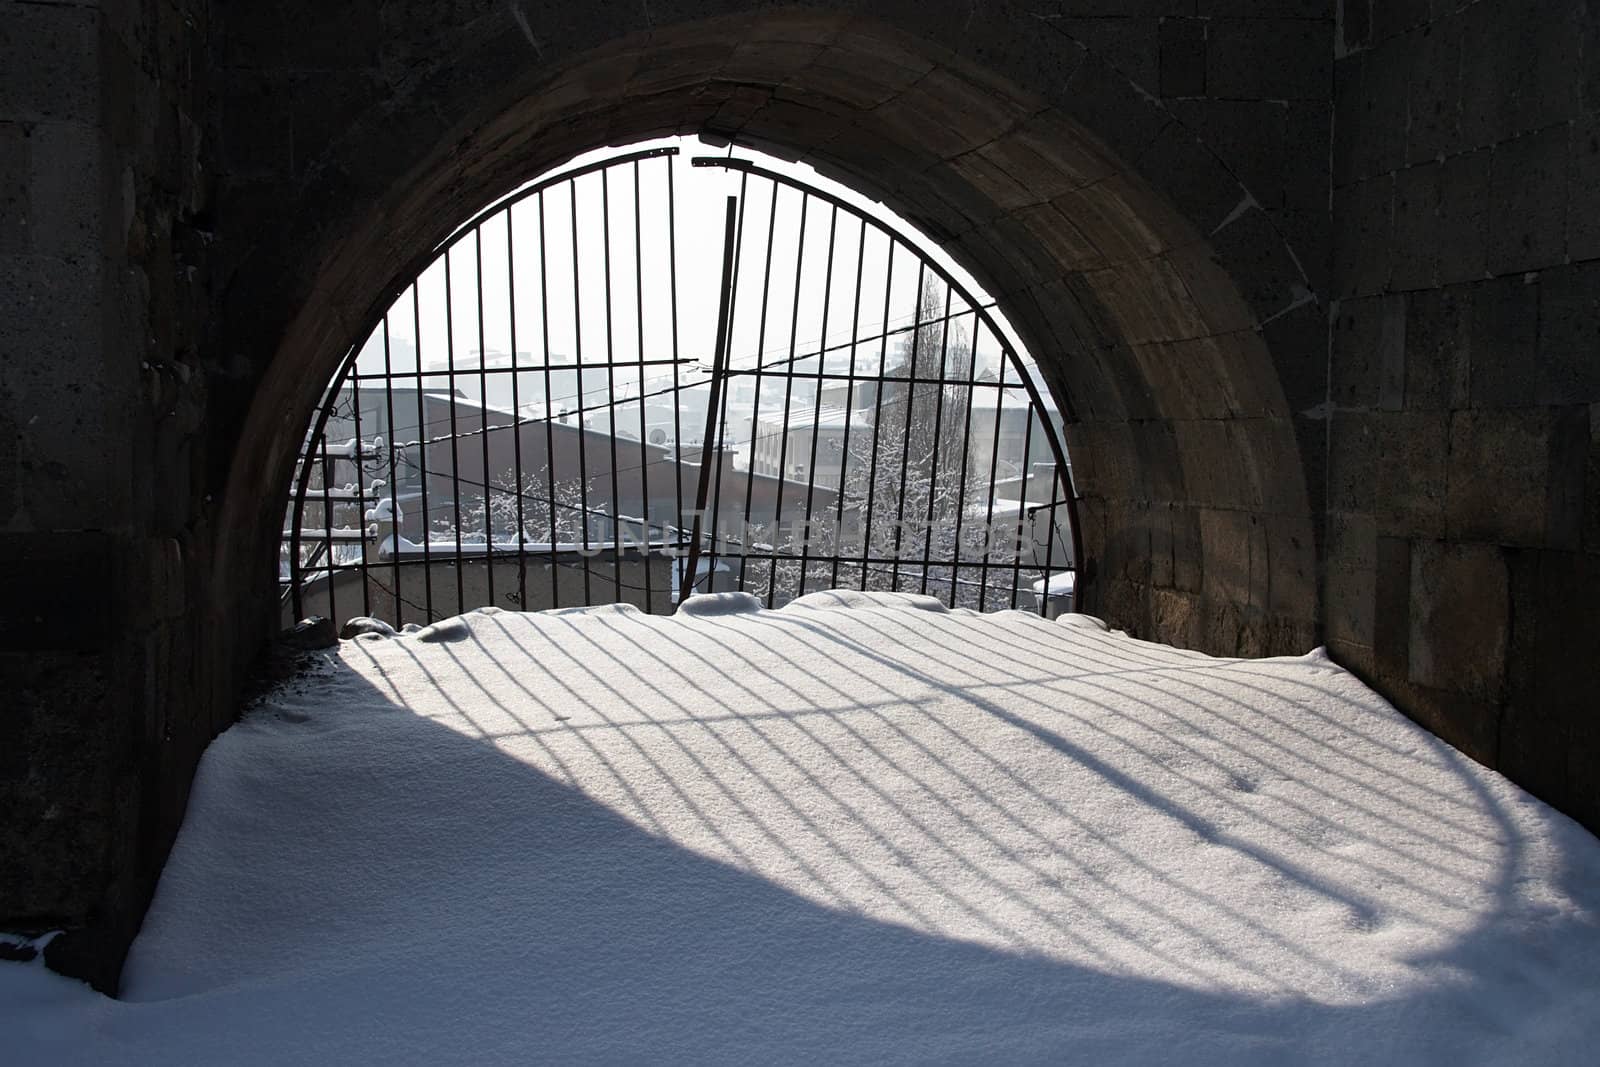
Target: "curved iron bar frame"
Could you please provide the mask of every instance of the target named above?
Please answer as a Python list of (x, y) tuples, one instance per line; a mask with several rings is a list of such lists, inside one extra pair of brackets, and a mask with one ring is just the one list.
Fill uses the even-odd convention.
[[(677, 146), (657, 146), (597, 160), (521, 187), (478, 211), (438, 244), (413, 257), (375, 301), (364, 318), (365, 326), (324, 393), (316, 416), (302, 440), (293, 503), (293, 518), (289, 534), (289, 591), (296, 618), (302, 614), (304, 573), (301, 558), (304, 511), (316, 458), (310, 447), (323, 438), (337, 398), (357, 363), (366, 339), (386, 321), (390, 309), (427, 269), (492, 218), (552, 188), (613, 167), (682, 154)], [(815, 198), (851, 216), (917, 255), (922, 264), (965, 302), (977, 322), (989, 330), (1016, 371), (1056, 462), (1055, 487), (1063, 496), (1028, 510), (1028, 514), (1065, 505), (1072, 546), (1072, 564), (1059, 570), (1074, 573), (1074, 603), (1082, 602), (1082, 540), (1077, 508), (1078, 497), (1063, 441), (1048, 417), (1036, 382), (1007, 334), (987, 311), (992, 305), (980, 301), (936, 260), (923, 235), (912, 227), (894, 228), (828, 191), (764, 167), (752, 160), (730, 157), (693, 157), (692, 167), (718, 167), (760, 177)], [(1046, 563), (1046, 588), (1038, 606), (1043, 613), (1051, 597), (1047, 577), (1054, 569)], [(329, 546), (327, 573), (331, 584), (337, 568)], [(493, 563), (493, 538), (487, 541), (486, 559)], [(675, 323), (677, 312), (675, 291), (671, 308)], [(1053, 515), (1050, 522), (1052, 540), (1057, 527)], [(326, 441), (322, 443), (323, 462), (327, 459)], [(432, 603), (426, 607), (431, 622)], [(819, 358), (825, 358), (825, 342)]]
[[(751, 160), (729, 157), (693, 157), (691, 165), (697, 167), (721, 167), (755, 175), (806, 193), (854, 216), (865, 225), (869, 224), (892, 241), (897, 240), (921, 256), (923, 261), (949, 289), (961, 297), (993, 335), (1018, 374), (1032, 406), (1041, 413), (1047, 410), (1031, 374), (1006, 335), (986, 309), (992, 305), (979, 301), (940, 264), (918, 238), (923, 237), (909, 225), (903, 230), (890, 227), (833, 194), (762, 166)], [(1077, 511), (1077, 495), (1064, 443), (1048, 419), (1041, 415), (1040, 422), (1057, 465), (1057, 487), (1063, 489), (1072, 542), (1075, 603), (1083, 575), (1081, 533)], [(1045, 507), (1054, 508), (1058, 502), (1053, 499)], [(1070, 408), (1063, 404), (1064, 413)]]

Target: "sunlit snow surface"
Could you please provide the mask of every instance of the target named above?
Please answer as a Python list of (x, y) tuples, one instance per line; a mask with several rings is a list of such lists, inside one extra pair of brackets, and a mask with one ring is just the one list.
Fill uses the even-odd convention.
[(1415, 727), (1323, 654), (1273, 660), (1221, 660), (1109, 634), (1088, 618), (947, 612), (922, 597), (828, 593), (768, 612), (740, 593), (697, 599), (672, 619), (616, 607), (533, 614), (477, 612), (398, 638), (369, 635), (342, 644), (319, 671), (283, 688), (212, 745), (202, 764), (185, 825), (115, 1003), (33, 966), (0, 965), (0, 1018), (8, 1062), (348, 1064), (574, 1062), (1591, 1063), (1600, 1033), (1600, 840)]

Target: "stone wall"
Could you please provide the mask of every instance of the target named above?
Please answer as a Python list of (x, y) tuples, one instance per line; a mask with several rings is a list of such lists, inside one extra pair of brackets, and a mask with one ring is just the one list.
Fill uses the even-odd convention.
[(1300, 652), (1321, 640), (1411, 714), (1579, 817), (1600, 826), (1593, 675), (1600, 514), (1595, 436), (1599, 164), (1595, 23), (1584, 4), (1321, 0), (1063, 0), (1025, 4), (864, 0), (823, 10), (724, 0), (617, 5), (466, 0), (0, 4), (0, 562), (6, 592), (0, 658), (9, 697), (0, 719), (0, 929), (63, 929), (52, 962), (110, 988), (174, 833), (199, 752), (234, 715), (241, 674), (276, 626), (275, 539), (294, 454), (321, 387), (388, 293), (460, 219), (531, 175), (598, 145), (693, 131), (798, 156), (888, 202), (945, 244), (1006, 306), (1062, 400), (1083, 500), (1086, 607), (1141, 635), (1226, 653)]
[(1600, 657), (1600, 102), (1600, 4), (1491, 0), (1466, 4), (1345, 0), (1337, 44), (1334, 164), (1335, 302), (1331, 309), (1330, 454), (1324, 621), (1331, 651), (1402, 708), (1449, 741), (1592, 826), (1600, 826), (1600, 712), (1593, 690)]
[(6, 689), (0, 719), (0, 929), (77, 929), (54, 951), (60, 965), (111, 989), (181, 815), (193, 767), (206, 741), (231, 718), (236, 678), (210, 668), (229, 661), (226, 636), (204, 622), (203, 594), (217, 471), (205, 424), (207, 382), (216, 372), (203, 349), (209, 302), (208, 13), (204, 0), (104, 4), (4, 3), (0, 8), (0, 357), (0, 671)]

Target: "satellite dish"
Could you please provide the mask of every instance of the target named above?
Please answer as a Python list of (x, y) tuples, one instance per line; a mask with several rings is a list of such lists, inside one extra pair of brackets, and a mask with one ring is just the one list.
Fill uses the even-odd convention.
[(658, 427), (649, 431), (648, 439), (651, 444), (658, 445), (665, 445), (667, 438), (664, 430)]

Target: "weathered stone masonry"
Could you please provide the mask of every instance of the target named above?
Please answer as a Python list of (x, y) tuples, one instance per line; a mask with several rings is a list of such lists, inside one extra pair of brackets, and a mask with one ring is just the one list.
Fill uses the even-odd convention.
[(1330, 458), (1324, 604), (1325, 638), (1335, 654), (1422, 723), (1593, 827), (1600, 824), (1600, 704), (1594, 689), (1600, 662), (1600, 35), (1600, 6), (1579, 4), (1347, 3), (1335, 47), (1334, 268), (1329, 426)]
[(1575, 1), (1076, 0), (1026, 3), (865, 2), (782, 8), (743, 2), (580, 4), (498, 0), (52, 3), (0, 0), (0, 475), (6, 695), (0, 722), (0, 928), (67, 928), (53, 962), (110, 988), (179, 820), (195, 760), (235, 712), (239, 681), (273, 627), (278, 502), (315, 396), (394, 278), (475, 207), (579, 151), (668, 132), (703, 133), (801, 158), (882, 198), (940, 239), (1002, 299), (1067, 405), (1085, 528), (1088, 608), (1141, 635), (1229, 654), (1297, 653), (1319, 642), (1443, 736), (1595, 827), (1600, 824), (1593, 682), (1600, 517), (1593, 406), (1600, 401), (1597, 116), (1600, 12)]

